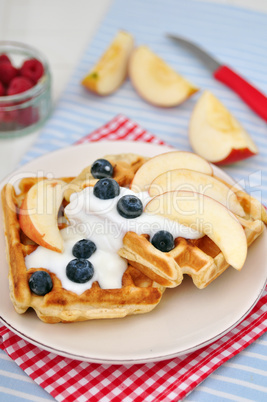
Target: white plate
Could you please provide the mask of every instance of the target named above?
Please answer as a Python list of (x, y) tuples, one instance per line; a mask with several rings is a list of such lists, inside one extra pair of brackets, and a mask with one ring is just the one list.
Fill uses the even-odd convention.
[[(10, 300), (7, 279), (8, 268), (5, 258), (4, 236), (1, 229), (0, 238), (0, 256), (1, 270), (0, 293), (0, 317), (4, 324), (23, 338), (43, 349), (75, 359), (92, 362), (112, 364), (128, 364), (163, 360), (191, 352), (217, 339), (227, 332), (245, 317), (258, 300), (265, 286), (267, 275), (267, 265), (265, 253), (267, 242), (266, 232), (250, 247), (246, 263), (241, 272), (230, 268), (204, 290), (198, 290), (193, 284), (190, 278), (185, 278), (180, 286), (166, 291), (161, 302), (152, 312), (142, 315), (130, 316), (122, 319), (98, 320), (69, 324), (46, 324), (40, 321), (32, 310), (22, 315), (16, 313)], [(74, 175), (97, 158), (107, 154), (129, 152), (150, 156), (171, 150), (171, 148), (144, 143), (120, 141), (116, 142), (100, 142), (75, 146), (48, 154), (29, 163), (8, 177), (5, 181), (11, 180), (16, 184), (25, 175), (50, 175), (56, 177)], [(216, 174), (229, 181), (229, 177), (215, 166)]]

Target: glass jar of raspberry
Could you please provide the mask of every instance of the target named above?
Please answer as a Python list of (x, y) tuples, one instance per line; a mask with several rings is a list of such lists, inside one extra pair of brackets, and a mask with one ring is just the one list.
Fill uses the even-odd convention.
[(21, 43), (8, 41), (0, 41), (0, 138), (7, 138), (25, 135), (37, 130), (41, 127), (49, 115), (51, 110), (51, 76), (48, 63), (44, 56), (37, 50), (27, 45)]

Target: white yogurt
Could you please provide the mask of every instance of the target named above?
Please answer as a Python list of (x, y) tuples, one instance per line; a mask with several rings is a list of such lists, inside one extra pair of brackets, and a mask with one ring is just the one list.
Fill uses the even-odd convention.
[(25, 258), (25, 262), (27, 269), (34, 268), (45, 268), (54, 273), (55, 273), (62, 283), (62, 287), (79, 295), (81, 294), (86, 290), (91, 288), (93, 282), (97, 281), (102, 289), (110, 289), (121, 288), (121, 282), (123, 274), (127, 267), (127, 262), (116, 253), (110, 253), (98, 248), (88, 260), (94, 265), (94, 274), (90, 281), (83, 283), (76, 283), (68, 279), (66, 275), (66, 266), (71, 260), (75, 258), (72, 253), (72, 248), (76, 242), (84, 238), (84, 236), (72, 233), (66, 228), (61, 231), (64, 243), (64, 249), (63, 253), (58, 253), (40, 246), (32, 253)]
[(128, 231), (132, 231), (140, 235), (145, 233), (152, 237), (158, 230), (168, 230), (175, 238), (179, 236), (192, 239), (202, 237), (200, 233), (186, 226), (158, 215), (153, 215), (146, 213), (142, 213), (139, 217), (132, 219), (127, 219), (121, 216), (117, 210), (117, 203), (122, 196), (127, 195), (134, 195), (140, 198), (144, 207), (151, 199), (147, 192), (136, 193), (126, 188), (120, 188), (120, 194), (116, 198), (105, 200), (101, 200), (93, 195), (93, 187), (87, 187), (82, 192), (72, 194), (69, 205), (65, 209), (65, 214), (69, 220), (70, 224), (69, 230), (73, 230), (76, 233), (82, 234), (87, 238), (89, 238), (95, 242), (97, 246), (111, 252), (118, 251), (122, 246), (122, 241), (124, 236)]
[[(65, 209), (65, 214), (71, 225), (61, 231), (64, 243), (64, 253), (57, 253), (40, 246), (25, 259), (27, 269), (34, 267), (37, 268), (46, 268), (57, 275), (65, 289), (80, 294), (89, 289), (94, 281), (98, 281), (101, 288), (108, 289), (121, 288), (121, 282), (123, 274), (127, 267), (127, 262), (122, 258), (118, 256), (117, 252), (123, 245), (123, 237), (128, 231), (132, 231), (140, 235), (147, 234), (151, 237), (160, 230), (168, 230), (175, 238), (179, 236), (192, 239), (202, 237), (200, 233), (188, 227), (160, 216), (143, 213), (138, 217), (133, 219), (127, 219), (121, 216), (117, 210), (117, 203), (120, 198), (125, 195), (134, 195), (140, 198), (144, 207), (149, 202), (150, 198), (147, 192), (137, 193), (125, 188), (120, 188), (120, 193), (117, 197), (107, 200), (101, 200), (93, 195), (93, 187), (87, 187), (81, 192), (72, 194), (69, 205)], [(66, 267), (69, 262), (75, 258), (72, 254), (72, 248), (75, 243), (84, 238), (89, 239), (95, 243), (97, 248), (96, 252), (88, 259), (94, 265), (94, 275), (91, 280), (83, 284), (74, 283), (67, 278), (66, 273)]]

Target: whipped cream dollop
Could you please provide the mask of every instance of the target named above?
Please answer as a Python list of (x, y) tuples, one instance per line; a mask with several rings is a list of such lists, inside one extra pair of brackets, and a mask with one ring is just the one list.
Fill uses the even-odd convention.
[[(64, 249), (63, 253), (59, 253), (52, 251), (40, 246), (32, 253), (25, 258), (26, 268), (46, 268), (57, 275), (65, 289), (80, 294), (86, 290), (91, 288), (93, 282), (97, 280), (101, 288), (108, 289), (121, 288), (121, 282), (123, 274), (127, 267), (127, 262), (117, 254), (118, 250), (123, 246), (123, 237), (128, 231), (132, 231), (140, 235), (147, 234), (151, 237), (160, 230), (166, 230), (172, 234), (174, 238), (181, 237), (191, 239), (200, 238), (202, 234), (186, 226), (158, 215), (154, 215), (143, 212), (139, 217), (132, 219), (128, 219), (121, 216), (117, 210), (117, 203), (122, 196), (129, 195), (133, 195), (139, 197), (143, 204), (144, 208), (151, 198), (147, 192), (135, 193), (129, 189), (120, 187), (120, 194), (116, 197), (111, 199), (103, 200), (96, 197), (93, 192), (93, 187), (87, 187), (82, 191), (71, 195), (70, 202), (65, 208), (65, 214), (69, 222), (69, 226), (61, 231), (64, 243)], [(75, 258), (72, 254), (72, 249), (75, 243), (80, 240), (85, 238), (94, 242), (97, 248), (96, 252), (88, 259), (94, 265), (94, 275), (91, 280), (83, 284), (75, 283), (68, 279), (66, 275), (66, 267), (69, 261)]]

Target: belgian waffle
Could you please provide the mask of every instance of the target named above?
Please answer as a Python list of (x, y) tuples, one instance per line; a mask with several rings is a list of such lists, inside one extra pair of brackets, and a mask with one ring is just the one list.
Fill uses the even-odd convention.
[[(145, 313), (151, 311), (159, 302), (164, 291), (162, 286), (154, 282), (141, 272), (129, 264), (122, 278), (122, 287), (117, 289), (101, 289), (98, 282), (94, 282), (91, 288), (79, 295), (63, 288), (61, 282), (56, 275), (46, 269), (42, 269), (50, 274), (53, 284), (53, 289), (44, 296), (38, 296), (30, 291), (28, 280), (32, 273), (40, 268), (34, 268), (27, 270), (24, 258), (39, 246), (26, 236), (20, 228), (18, 216), (19, 209), (29, 189), (40, 179), (32, 178), (23, 178), (18, 186), (20, 190), (17, 195), (14, 188), (11, 184), (6, 184), (2, 191), (2, 204), (4, 215), (7, 260), (9, 265), (9, 276), (10, 296), (16, 311), (20, 314), (24, 313), (30, 307), (34, 309), (41, 320), (48, 323), (81, 321), (95, 319), (122, 317), (127, 315)], [(130, 164), (141, 163), (142, 159), (129, 155), (128, 162), (121, 164), (122, 170), (116, 165), (116, 175), (121, 178), (122, 182), (126, 183), (128, 179), (125, 175), (125, 171)], [(75, 178), (62, 178), (67, 183), (72, 183)], [(63, 207), (69, 202), (64, 198)], [(131, 173), (128, 178), (133, 177)]]

